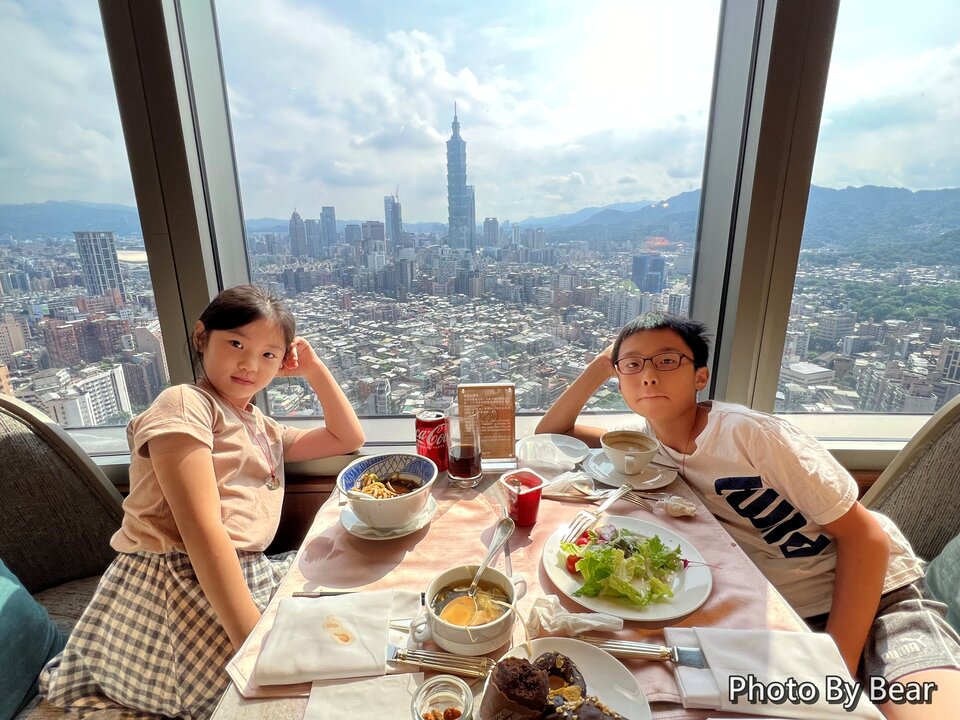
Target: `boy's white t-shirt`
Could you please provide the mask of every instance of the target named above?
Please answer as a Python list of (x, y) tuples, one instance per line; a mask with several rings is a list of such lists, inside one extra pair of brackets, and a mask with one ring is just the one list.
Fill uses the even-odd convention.
[[(852, 477), (819, 442), (779, 417), (734, 404), (711, 402), (706, 426), (696, 440), (697, 449), (688, 456), (661, 445), (660, 459), (676, 466), (710, 511), (802, 617), (810, 617), (830, 611), (836, 562), (836, 545), (821, 527), (842, 517), (857, 502), (858, 488)], [(890, 537), (890, 555), (883, 590), (884, 594), (923, 576), (922, 565), (895, 524), (883, 515), (874, 513)]]

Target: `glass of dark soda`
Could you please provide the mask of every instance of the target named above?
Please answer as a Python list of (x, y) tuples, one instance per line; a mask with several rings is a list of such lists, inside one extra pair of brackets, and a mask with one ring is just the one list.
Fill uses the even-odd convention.
[(482, 478), (480, 436), (480, 419), (478, 411), (461, 413), (457, 406), (452, 406), (446, 414), (447, 440), (448, 478), (451, 486), (463, 488), (471, 488), (476, 486)]

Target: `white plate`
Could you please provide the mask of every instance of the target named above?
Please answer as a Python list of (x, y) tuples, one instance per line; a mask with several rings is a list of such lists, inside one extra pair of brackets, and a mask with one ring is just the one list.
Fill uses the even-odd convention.
[(348, 532), (358, 537), (371, 540), (389, 540), (403, 537), (418, 531), (427, 525), (437, 512), (438, 506), (434, 497), (430, 496), (423, 510), (406, 525), (390, 530), (381, 530), (373, 528), (359, 520), (348, 504), (340, 513), (340, 522)]
[(615, 487), (619, 487), (624, 484), (629, 484), (636, 489), (649, 490), (661, 488), (673, 482), (677, 476), (677, 470), (649, 466), (639, 473), (632, 475), (628, 475), (617, 471), (602, 449), (595, 449), (590, 451), (583, 463), (583, 469), (592, 477), (603, 484)]
[(574, 592), (582, 585), (582, 577), (578, 574), (572, 574), (566, 570), (565, 556), (560, 549), (560, 539), (567, 528), (564, 524), (552, 534), (545, 544), (542, 557), (543, 566), (548, 576), (561, 592), (579, 604), (594, 611), (607, 613), (627, 620), (646, 621), (658, 621), (674, 619), (688, 614), (704, 604), (712, 589), (712, 575), (709, 566), (695, 564), (704, 562), (704, 558), (687, 540), (657, 523), (624, 516), (608, 516), (603, 520), (618, 527), (651, 536), (656, 535), (670, 548), (680, 545), (682, 556), (692, 564), (678, 574), (673, 586), (674, 597), (664, 602), (650, 604), (642, 608), (635, 606), (624, 598), (574, 596)]
[(532, 661), (542, 654), (548, 652), (558, 652), (570, 658), (577, 666), (584, 678), (589, 696), (595, 696), (608, 707), (630, 720), (650, 720), (652, 716), (649, 704), (633, 674), (619, 661), (604, 651), (580, 640), (560, 637), (544, 637), (530, 640), (530, 655), (525, 645), (517, 645), (502, 656), (525, 658)]
[(584, 442), (576, 438), (560, 434), (540, 434), (524, 437), (516, 442), (516, 454), (518, 459), (534, 467), (545, 464), (550, 465), (565, 463), (576, 464), (584, 460), (590, 450)]

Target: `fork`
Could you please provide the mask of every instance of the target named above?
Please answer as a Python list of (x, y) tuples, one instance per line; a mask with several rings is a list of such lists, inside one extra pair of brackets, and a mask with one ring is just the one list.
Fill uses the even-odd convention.
[(490, 674), (496, 662), (489, 657), (471, 657), (439, 652), (428, 651), (405, 648), (396, 648), (394, 655), (391, 659), (397, 662), (417, 665), (422, 668), (433, 670), (438, 670), (473, 678), (485, 678)]
[(652, 505), (645, 499), (633, 492), (628, 492), (624, 497), (624, 499), (638, 506), (642, 509), (652, 513)]
[(630, 485), (626, 484), (620, 487), (593, 511), (580, 510), (570, 523), (566, 532), (561, 539), (562, 542), (573, 542), (585, 531), (590, 529), (596, 524), (603, 513), (618, 500), (628, 494), (632, 489)]

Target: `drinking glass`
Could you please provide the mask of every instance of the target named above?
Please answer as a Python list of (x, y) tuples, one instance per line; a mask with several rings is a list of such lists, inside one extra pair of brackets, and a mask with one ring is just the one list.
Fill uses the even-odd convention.
[(481, 462), (480, 429), (479, 411), (461, 413), (455, 405), (446, 414), (448, 470), (449, 484), (454, 487), (467, 488), (475, 487), (482, 479)]

